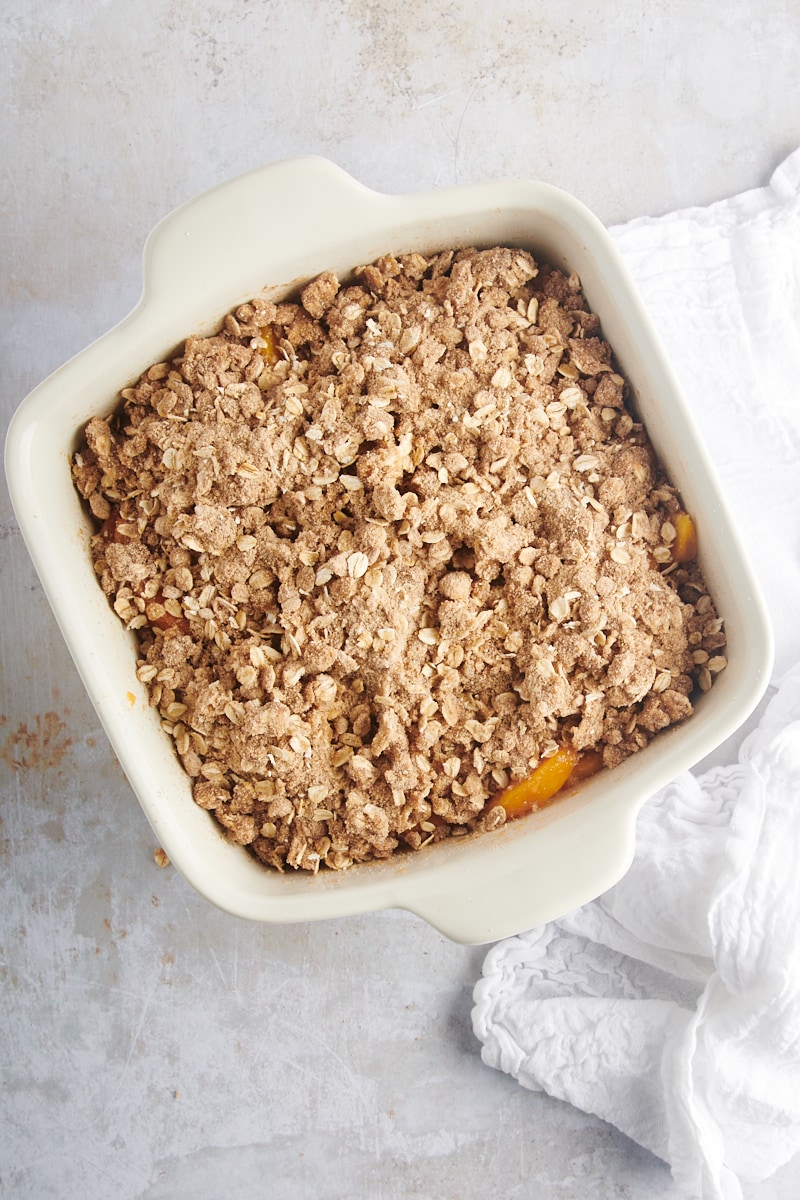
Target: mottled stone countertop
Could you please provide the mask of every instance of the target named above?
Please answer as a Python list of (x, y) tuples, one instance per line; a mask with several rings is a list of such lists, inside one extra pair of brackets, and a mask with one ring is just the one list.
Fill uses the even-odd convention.
[[(326, 1200), (437, 1200), (618, 1198), (665, 1200), (675, 1195), (667, 1167), (598, 1120), (520, 1086), (482, 1065), (470, 1022), (471, 994), (485, 951), (450, 944), (416, 918), (395, 912), (292, 928), (247, 924), (211, 908), (172, 870), (155, 867), (154, 838), (106, 741), (62, 641), (18, 533), (3, 482), (1, 499), (0, 770), (2, 833), (0, 1089), (0, 1196), (41, 1199), (208, 1200), (234, 1195)], [(153, 224), (183, 199), (248, 168), (297, 153), (325, 154), (372, 188), (398, 193), (499, 176), (542, 178), (576, 193), (608, 223), (710, 201), (766, 182), (772, 169), (800, 140), (800, 9), (794, 1), (626, 0), (494, 0), (238, 0), (5, 0), (1, 15), (1, 122), (2, 429), (25, 394), (49, 372), (121, 318), (139, 297), (141, 244)], [(745, 1191), (748, 1200), (793, 1200), (800, 1192), (800, 1161)]]

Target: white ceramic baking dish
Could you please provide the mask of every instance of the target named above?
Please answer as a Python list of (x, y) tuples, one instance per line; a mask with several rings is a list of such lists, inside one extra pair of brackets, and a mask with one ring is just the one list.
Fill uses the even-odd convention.
[[(209, 900), (235, 915), (270, 922), (297, 922), (392, 907), (413, 911), (451, 938), (468, 944), (494, 940), (564, 914), (600, 894), (622, 876), (632, 860), (636, 813), (649, 795), (711, 751), (746, 719), (767, 686), (772, 658), (771, 633), (763, 601), (679, 388), (617, 251), (601, 223), (573, 197), (539, 182), (503, 181), (405, 196), (377, 195), (322, 158), (296, 158), (253, 171), (192, 200), (162, 221), (146, 242), (142, 299), (126, 319), (44, 381), (22, 404), (11, 423), (6, 446), (6, 470), (18, 522), (59, 624), (105, 730), (161, 846), (190, 883)], [(284, 296), (325, 268), (345, 274), (385, 252), (427, 252), (452, 246), (514, 244), (580, 275), (586, 295), (634, 390), (640, 415), (698, 527), (703, 571), (727, 628), (729, 664), (685, 724), (667, 731), (613, 772), (604, 772), (550, 808), (491, 834), (446, 843), (392, 861), (317, 875), (272, 873), (224, 837), (211, 815), (193, 804), (189, 783), (135, 673), (136, 649), (98, 587), (88, 552), (90, 523), (70, 479), (70, 460), (88, 418), (112, 411), (120, 389), (175, 350), (188, 334), (212, 332), (226, 312), (265, 288), (272, 297)]]

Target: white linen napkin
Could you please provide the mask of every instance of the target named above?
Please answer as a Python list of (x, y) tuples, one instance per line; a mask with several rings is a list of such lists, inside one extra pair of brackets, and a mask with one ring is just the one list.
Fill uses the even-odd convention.
[(800, 1150), (800, 623), (795, 612), (800, 601), (800, 149), (776, 169), (769, 186), (711, 206), (633, 222), (613, 231), (681, 380), (764, 589), (776, 633), (776, 659), (769, 704), (732, 764), (682, 776), (647, 802), (638, 819), (636, 858), (626, 878), (599, 899), (557, 922), (501, 942), (489, 951), (474, 995), (473, 1024), (486, 1064), (507, 1071), (528, 1088), (545, 1091), (609, 1122), (671, 1164), (674, 1179), (686, 1195), (704, 1200), (738, 1200), (741, 1180), (762, 1181)]

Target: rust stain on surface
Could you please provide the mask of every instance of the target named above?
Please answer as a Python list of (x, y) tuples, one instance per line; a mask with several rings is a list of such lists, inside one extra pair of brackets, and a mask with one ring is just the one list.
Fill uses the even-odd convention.
[(66, 734), (67, 726), (54, 711), (36, 715), (33, 728), (29, 729), (27, 723), (22, 722), (16, 730), (8, 735), (0, 751), (0, 758), (15, 770), (24, 769), (48, 769), (59, 765), (72, 744), (72, 740)]

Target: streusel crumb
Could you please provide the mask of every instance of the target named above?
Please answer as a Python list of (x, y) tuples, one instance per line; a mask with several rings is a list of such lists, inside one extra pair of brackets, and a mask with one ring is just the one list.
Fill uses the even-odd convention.
[(725, 666), (723, 628), (691, 553), (693, 527), (627, 402), (628, 389), (575, 277), (538, 263), (524, 250), (498, 248), (381, 258), (344, 285), (329, 271), (307, 284), (296, 303), (255, 298), (229, 315), (215, 337), (189, 337), (177, 358), (148, 369), (108, 420), (90, 420), (72, 471), (99, 527), (90, 548), (102, 589), (140, 645), (138, 672), (190, 778), (197, 804), (213, 813), (232, 839), (275, 868), (336, 869), (500, 824), (507, 814), (492, 798), (567, 746), (612, 768), (692, 711), (692, 699)]

